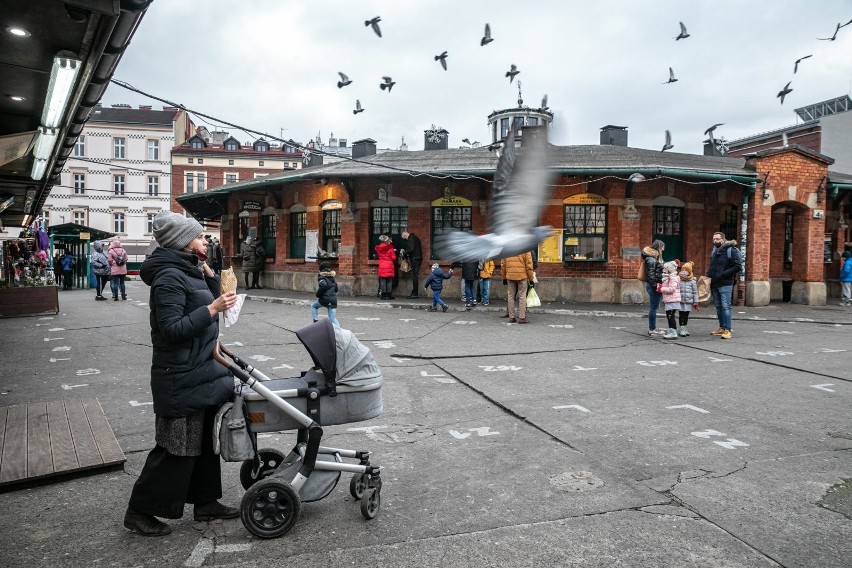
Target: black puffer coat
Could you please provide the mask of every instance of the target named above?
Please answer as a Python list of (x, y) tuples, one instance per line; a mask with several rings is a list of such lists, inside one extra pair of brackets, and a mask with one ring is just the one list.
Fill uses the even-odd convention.
[(218, 316), (211, 317), (207, 308), (220, 293), (220, 277), (205, 278), (196, 255), (159, 247), (143, 263), (140, 270), (141, 279), (150, 286), (150, 320), (153, 349), (151, 383), (155, 414), (164, 417), (187, 416), (210, 406), (219, 406), (233, 397), (234, 382), (229, 370), (212, 359), (212, 351), (219, 334)]
[(335, 280), (336, 271), (323, 271), (319, 273), (318, 282), (318, 289), (315, 295), (318, 299), (319, 303), (324, 307), (337, 308), (337, 300), (338, 286)]
[(662, 282), (663, 265), (664, 263), (659, 252), (652, 247), (648, 246), (642, 250), (641, 256), (645, 264), (648, 283), (654, 286)]

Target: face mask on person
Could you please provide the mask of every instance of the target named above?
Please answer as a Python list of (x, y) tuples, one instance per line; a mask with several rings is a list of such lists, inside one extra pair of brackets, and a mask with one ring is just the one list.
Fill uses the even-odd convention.
[(723, 243), (719, 242), (714, 242), (714, 246), (715, 248), (719, 248), (721, 247)]
[(194, 251), (193, 249), (194, 254), (202, 261), (206, 261), (208, 257), (205, 251), (199, 249), (195, 249)]

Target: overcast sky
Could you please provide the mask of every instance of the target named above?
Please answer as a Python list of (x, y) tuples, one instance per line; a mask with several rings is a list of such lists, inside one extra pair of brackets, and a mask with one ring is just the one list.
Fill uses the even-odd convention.
[[(435, 124), (449, 130), (449, 147), (460, 147), (462, 139), (490, 143), (486, 116), (495, 110), (517, 106), (518, 90), (504, 75), (512, 63), (519, 67), (525, 106), (538, 107), (545, 92), (555, 117), (550, 142), (557, 144), (599, 144), (599, 127), (609, 124), (629, 126), (629, 146), (660, 149), (666, 128), (672, 132), (675, 152), (702, 153), (703, 131), (713, 123), (725, 122), (715, 133), (730, 140), (796, 123), (795, 108), (849, 94), (852, 87), (852, 25), (839, 30), (836, 41), (818, 41), (852, 18), (851, 0), (641, 0), (550, 1), (454, 0), (357, 1), (154, 0), (115, 73), (115, 78), (186, 107), (261, 131), (303, 143), (321, 133), (324, 144), (331, 133), (350, 142), (370, 136), (383, 148), (397, 148), (403, 137), (411, 150), (423, 149), (423, 131)], [(161, 104), (112, 84), (102, 103)], [(383, 38), (377, 37), (363, 21), (380, 15)], [(782, 106), (775, 95), (790, 80), (793, 90)], [(490, 23), (494, 42), (479, 46), (485, 23)], [(385, 74), (397, 81), (391, 93), (378, 89)], [(337, 71), (345, 72), (354, 83), (339, 90)], [(433, 58), (446, 49), (449, 53), (447, 72)], [(681, 20), (692, 37), (676, 42)], [(792, 74), (795, 60), (811, 53), (813, 57), (800, 62), (798, 74)], [(670, 65), (679, 81), (665, 85)], [(355, 99), (359, 99), (365, 111), (354, 116)], [(229, 129), (242, 142), (250, 137)]]

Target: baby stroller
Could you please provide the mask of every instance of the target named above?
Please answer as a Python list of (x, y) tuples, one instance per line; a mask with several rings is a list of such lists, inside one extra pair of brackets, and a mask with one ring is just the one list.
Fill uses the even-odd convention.
[[(316, 366), (294, 378), (270, 379), (218, 343), (213, 358), (230, 369), (242, 384), (236, 387), (244, 399), (248, 429), (256, 449), (257, 433), (297, 429), (297, 442), (288, 455), (274, 449), (255, 450), (255, 459), (242, 462), (239, 479), (246, 490), (241, 502), (241, 521), (250, 532), (261, 538), (275, 538), (288, 532), (298, 519), (301, 503), (321, 500), (334, 489), (342, 472), (354, 473), (349, 486), (351, 495), (360, 501), (361, 514), (367, 519), (375, 518), (379, 512), (381, 487), (380, 466), (370, 464), (368, 451), (320, 447), (324, 426), (363, 421), (380, 415), (383, 410), (381, 394), (382, 373), (369, 351), (349, 331), (332, 325), (327, 318), (295, 332), (297, 336), (310, 354)], [(343, 457), (358, 460), (358, 464), (344, 463)]]

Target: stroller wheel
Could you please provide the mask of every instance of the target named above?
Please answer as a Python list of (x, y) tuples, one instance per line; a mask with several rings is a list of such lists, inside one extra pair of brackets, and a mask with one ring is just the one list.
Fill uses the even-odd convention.
[(268, 448), (258, 449), (258, 453), (261, 464), (256, 477), (252, 476), (254, 464), (254, 460), (247, 460), (243, 462), (240, 468), (240, 481), (244, 489), (246, 490), (259, 480), (264, 479), (268, 473), (278, 468), (285, 461), (285, 454), (277, 449)]
[(362, 474), (355, 473), (350, 481), (350, 493), (355, 500), (361, 499), (368, 487), (369, 481), (369, 477), (366, 473)]
[(360, 503), (361, 512), (365, 519), (372, 519), (377, 516), (380, 508), (380, 491), (377, 489), (370, 489), (365, 494)]
[(298, 519), (301, 503), (299, 496), (291, 486), (287, 483), (275, 478), (269, 478), (259, 481), (250, 487), (244, 495), (240, 506), (241, 519), (245, 527), (253, 534), (261, 538), (273, 538), (283, 535), (291, 529)]

